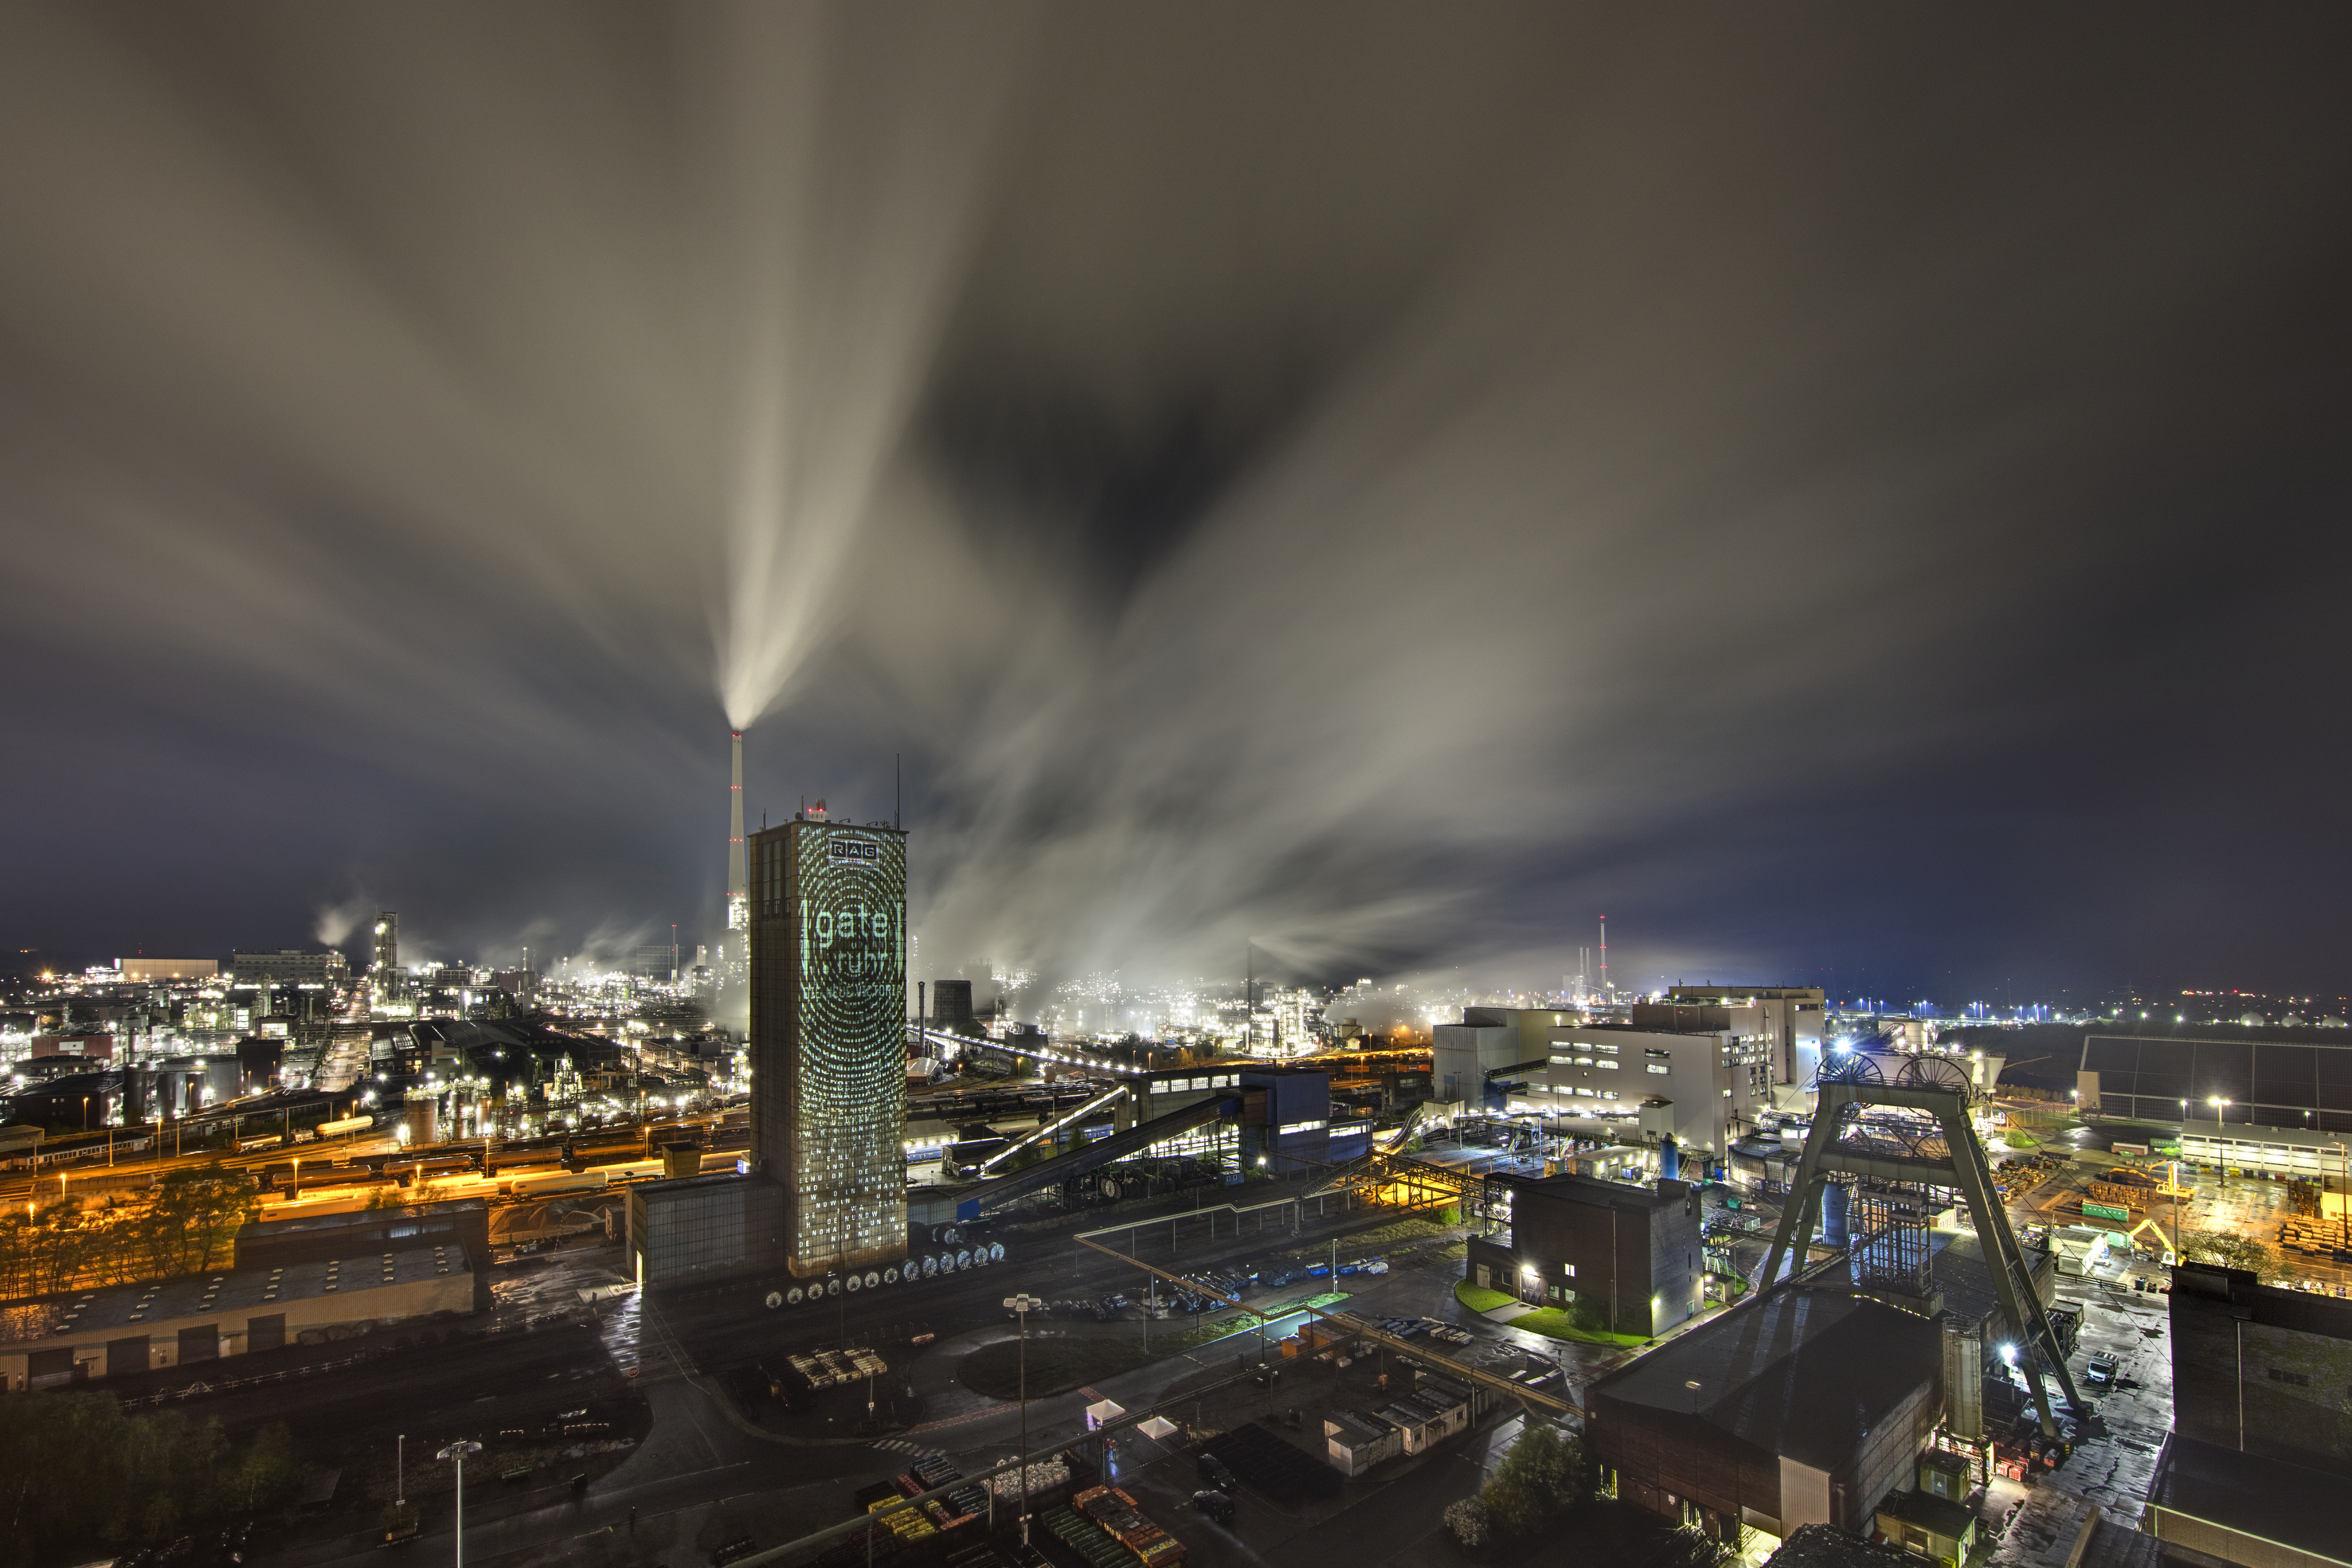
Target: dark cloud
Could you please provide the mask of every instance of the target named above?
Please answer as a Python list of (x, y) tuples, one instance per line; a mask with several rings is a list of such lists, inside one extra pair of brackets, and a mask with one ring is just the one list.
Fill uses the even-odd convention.
[(2325, 982), (2347, 838), (2325, 782), (2339, 772), (2347, 332), (2343, 25), (2322, 13), (2000, 18), (1871, 12), (1663, 16), (1549, 7), (17, 7), (0, 21), (0, 517), (6, 517), (18, 944), (68, 948), (297, 941), (336, 911), (381, 899), (428, 944), (564, 951), (716, 914), (727, 720), (750, 720), (753, 812), (814, 796), (887, 816), (894, 752), (907, 757), (927, 956), (1139, 972), (1235, 968), (1244, 941), (1322, 977), (1403, 968), (1556, 977), (1605, 908), (1631, 976), (1863, 977), (1873, 990)]

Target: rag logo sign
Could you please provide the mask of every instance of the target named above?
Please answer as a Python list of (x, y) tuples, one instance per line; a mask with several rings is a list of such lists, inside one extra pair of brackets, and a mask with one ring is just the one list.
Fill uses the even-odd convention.
[(881, 859), (881, 846), (877, 841), (837, 834), (829, 837), (827, 847), (827, 862), (834, 866), (850, 866), (861, 869), (879, 865)]

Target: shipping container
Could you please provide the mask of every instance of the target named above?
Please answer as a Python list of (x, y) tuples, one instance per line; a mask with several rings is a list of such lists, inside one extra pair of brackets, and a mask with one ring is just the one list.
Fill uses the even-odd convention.
[(1170, 1568), (1184, 1561), (1185, 1546), (1146, 1516), (1129, 1495), (1116, 1488), (1097, 1487), (1077, 1493), (1072, 1500), (1073, 1506), (1130, 1552), (1148, 1568)]

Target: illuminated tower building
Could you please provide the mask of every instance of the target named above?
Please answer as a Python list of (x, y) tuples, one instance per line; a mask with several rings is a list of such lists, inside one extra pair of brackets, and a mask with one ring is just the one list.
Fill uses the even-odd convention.
[(783, 1261), (800, 1278), (894, 1262), (907, 1251), (903, 1142), (906, 1051), (902, 1037), (906, 969), (906, 835), (898, 829), (798, 817), (750, 839), (750, 962), (751, 1150), (752, 1169), (781, 1186), (784, 1195)]
[(732, 732), (732, 763), (726, 916), (726, 927), (730, 931), (742, 932), (748, 925), (748, 875), (743, 801), (742, 733)]
[(398, 994), (402, 977), (399, 967), (396, 911), (381, 911), (373, 931), (374, 955), (371, 971), (379, 992), (387, 996)]

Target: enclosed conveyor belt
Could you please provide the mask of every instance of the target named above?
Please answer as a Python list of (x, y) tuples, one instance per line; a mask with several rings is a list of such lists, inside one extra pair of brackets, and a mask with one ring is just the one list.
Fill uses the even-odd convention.
[(956, 1215), (961, 1221), (976, 1218), (984, 1210), (1097, 1168), (1239, 1111), (1239, 1096), (1217, 1094), (989, 1183), (960, 1201)]

